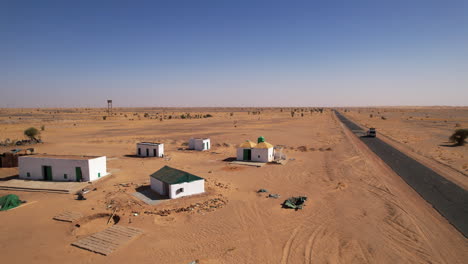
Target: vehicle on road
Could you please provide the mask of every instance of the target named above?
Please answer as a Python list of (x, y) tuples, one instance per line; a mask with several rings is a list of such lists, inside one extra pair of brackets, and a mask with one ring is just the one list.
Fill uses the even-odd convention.
[(368, 130), (366, 135), (368, 136), (366, 137), (376, 137), (376, 129), (374, 128), (369, 128), (369, 130)]

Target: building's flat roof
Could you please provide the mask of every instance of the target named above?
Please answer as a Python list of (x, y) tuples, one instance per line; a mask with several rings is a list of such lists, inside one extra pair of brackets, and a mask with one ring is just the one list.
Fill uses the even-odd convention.
[(141, 145), (160, 145), (164, 143), (154, 142), (140, 142), (136, 144)]
[(25, 156), (22, 157), (35, 158), (40, 158), (59, 159), (78, 160), (88, 160), (98, 158), (104, 156), (94, 156), (76, 155), (62, 155), (44, 154), (35, 154), (31, 155)]
[(207, 140), (210, 138), (192, 138), (190, 139), (201, 140)]

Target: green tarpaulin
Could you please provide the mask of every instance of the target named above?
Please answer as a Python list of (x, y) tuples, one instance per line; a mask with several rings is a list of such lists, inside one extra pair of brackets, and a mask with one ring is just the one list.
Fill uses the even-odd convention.
[(3, 211), (11, 209), (16, 207), (20, 205), (22, 202), (17, 195), (10, 194), (2, 197), (0, 197), (0, 211)]
[(301, 209), (304, 205), (304, 204), (307, 199), (308, 198), (304, 196), (300, 196), (298, 197), (291, 197), (284, 201), (283, 206), (285, 208), (291, 208), (296, 210)]

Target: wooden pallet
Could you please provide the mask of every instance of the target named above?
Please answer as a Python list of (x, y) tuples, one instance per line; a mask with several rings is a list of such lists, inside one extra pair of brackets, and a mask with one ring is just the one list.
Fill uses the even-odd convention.
[(84, 215), (79, 212), (77, 212), (65, 211), (53, 217), (53, 219), (58, 221), (73, 222), (83, 217), (83, 216)]
[(104, 255), (108, 255), (123, 245), (128, 243), (135, 238), (143, 233), (143, 231), (137, 228), (115, 225), (102, 231), (89, 236), (72, 243), (73, 246), (94, 252), (100, 254)]

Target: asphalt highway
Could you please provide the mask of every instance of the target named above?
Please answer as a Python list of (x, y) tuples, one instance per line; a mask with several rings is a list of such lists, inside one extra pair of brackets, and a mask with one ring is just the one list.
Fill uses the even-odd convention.
[(462, 188), (415, 160), (396, 149), (378, 138), (378, 129), (377, 132), (377, 137), (366, 137), (363, 129), (336, 111), (335, 112), (338, 118), (357, 136), (376, 154), (390, 167), (410, 186), (417, 192), (466, 237), (468, 233), (468, 192)]

